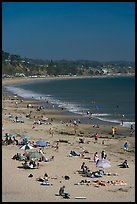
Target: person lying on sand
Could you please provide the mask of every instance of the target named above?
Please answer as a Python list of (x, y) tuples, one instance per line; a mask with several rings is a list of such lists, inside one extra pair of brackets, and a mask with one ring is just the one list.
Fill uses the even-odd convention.
[(91, 181), (89, 180), (81, 180), (80, 182), (76, 183), (73, 184), (75, 185), (91, 185)]
[(69, 156), (80, 156), (80, 153), (75, 152), (77, 151), (71, 150), (69, 154)]
[(36, 162), (31, 160), (31, 161), (24, 160), (26, 161), (23, 163), (22, 162), (23, 168), (28, 169), (34, 169), (38, 168), (39, 164), (40, 163), (36, 164)]
[(93, 181), (93, 184), (96, 186), (106, 186), (110, 184), (111, 183), (105, 182), (107, 181), (103, 181), (95, 180), (97, 181)]
[(104, 173), (104, 171), (99, 171), (101, 170), (97, 171), (95, 171), (91, 172), (88, 168), (87, 172), (85, 172), (83, 176), (89, 177), (92, 178), (102, 177), (102, 176)]
[(123, 163), (118, 165), (119, 166), (122, 168), (129, 168), (128, 161), (126, 159)]
[(21, 161), (25, 160), (25, 156), (23, 154), (19, 153), (16, 154), (11, 158), (14, 159)]
[(41, 185), (46, 185), (47, 186), (52, 185), (54, 184), (50, 184), (49, 181), (49, 177), (47, 173), (45, 173), (43, 178), (41, 177), (36, 178), (36, 182), (37, 181), (41, 182)]
[(106, 181), (102, 181), (96, 180), (97, 181), (93, 181), (93, 185), (94, 184), (97, 186), (101, 186), (114, 185), (127, 185), (127, 183), (125, 181), (121, 180), (113, 180), (115, 181), (110, 180)]

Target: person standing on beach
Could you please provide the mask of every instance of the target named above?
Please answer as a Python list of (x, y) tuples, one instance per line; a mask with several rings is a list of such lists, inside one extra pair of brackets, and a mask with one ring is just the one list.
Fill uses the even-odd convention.
[(59, 142), (58, 140), (55, 147), (55, 151), (58, 151), (59, 147)]
[(16, 108), (18, 108), (18, 101), (15, 102)]
[(42, 161), (46, 161), (45, 160), (44, 152), (43, 152), (41, 147), (38, 151), (42, 156)]
[(99, 160), (98, 152), (95, 152), (93, 159), (95, 163), (96, 162)]
[(18, 121), (18, 116), (15, 116), (16, 124)]
[(95, 135), (95, 141), (96, 143), (99, 137), (99, 134), (97, 132)]
[(52, 136), (53, 138), (53, 128), (52, 130), (50, 127), (49, 132)]
[(130, 129), (133, 130), (133, 124), (131, 124)]
[(126, 141), (123, 146), (124, 146), (124, 150), (127, 151), (128, 151), (128, 143)]
[(85, 163), (86, 162), (83, 162), (80, 168), (83, 170), (81, 171), (84, 171)]
[(130, 132), (129, 136), (132, 136), (134, 132), (134, 128), (132, 123), (130, 127)]
[(116, 128), (112, 127), (112, 135), (113, 139), (115, 135), (115, 129)]
[(121, 124), (123, 127), (123, 125), (124, 113), (122, 116)]
[(101, 153), (101, 157), (102, 159), (106, 159), (107, 155), (104, 149)]

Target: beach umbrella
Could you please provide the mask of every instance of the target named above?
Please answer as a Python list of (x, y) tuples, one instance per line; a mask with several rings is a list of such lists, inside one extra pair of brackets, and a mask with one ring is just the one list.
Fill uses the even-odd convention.
[(46, 147), (48, 146), (47, 142), (46, 142), (42, 140), (38, 140), (37, 142), (36, 140), (36, 144), (37, 146)]
[(26, 139), (30, 139), (30, 137), (26, 135), (22, 135), (21, 138), (25, 140)]
[(19, 148), (23, 150), (33, 149), (33, 147), (31, 145), (27, 144), (24, 145)]
[(42, 154), (38, 152), (29, 152), (27, 155), (30, 159), (35, 158), (35, 159), (39, 159), (42, 158)]
[(96, 167), (103, 168), (107, 168), (111, 167), (111, 166), (110, 162), (106, 159), (102, 159), (98, 161), (96, 165)]
[(18, 137), (18, 134), (16, 133), (9, 133), (9, 137)]

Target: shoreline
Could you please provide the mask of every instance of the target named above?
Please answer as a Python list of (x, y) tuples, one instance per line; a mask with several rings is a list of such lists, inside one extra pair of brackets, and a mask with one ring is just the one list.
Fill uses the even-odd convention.
[[(5, 86), (12, 85), (12, 86), (16, 85), (20, 83), (22, 84), (27, 83), (27, 84), (41, 81), (48, 80), (56, 80), (71, 79), (88, 78), (97, 78), (116, 77), (112, 75), (110, 76), (83, 76), (85, 77), (77, 76), (67, 76), (55, 77), (37, 78), (21, 77), (9, 79), (4, 79), (2, 80), (2, 84), (3, 90)], [(120, 122), (117, 122), (107, 121), (94, 117), (92, 117), (92, 123), (96, 125), (98, 124), (100, 125), (104, 125), (115, 126), (117, 127), (121, 126)], [(82, 122), (87, 123), (91, 123), (86, 115), (84, 116), (80, 115), (82, 114), (74, 113), (64, 108), (66, 112), (66, 114), (71, 115), (78, 117), (80, 117), (81, 120), (82, 118)], [(38, 103), (40, 105), (42, 102), (44, 105), (44, 101), (39, 99), (40, 100), (34, 99), (29, 99), (23, 98), (24, 100), (28, 100), (33, 102), (34, 101)], [(128, 122), (124, 122), (126, 123), (123, 126), (125, 129), (126, 127), (128, 131), (130, 127), (129, 128)], [(14, 95), (12, 92), (8, 91), (11, 96), (15, 96)], [(55, 109), (59, 109), (55, 104)], [(121, 76), (125, 77), (128, 75), (123, 75)], [(129, 122), (132, 123), (134, 124), (135, 127), (135, 122)], [(17, 96), (20, 97), (22, 96)]]
[(12, 85), (16, 84), (20, 82), (22, 83), (23, 81), (23, 83), (27, 81), (27, 82), (30, 81), (30, 82), (42, 80), (52, 80), (59, 79), (57, 80), (66, 79), (71, 79), (86, 78), (104, 78), (119, 77), (133, 77), (136, 75), (132, 74), (122, 74), (118, 75), (109, 75), (105, 76), (107, 75), (97, 76), (67, 76), (51, 77), (38, 77), (34, 78), (33, 76), (33, 78), (29, 77), (23, 77), (7, 78), (2, 78), (2, 84), (5, 85), (12, 84)]

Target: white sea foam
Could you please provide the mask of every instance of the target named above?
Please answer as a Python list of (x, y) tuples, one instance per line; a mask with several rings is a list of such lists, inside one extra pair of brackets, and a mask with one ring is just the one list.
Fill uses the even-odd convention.
[(108, 122), (111, 123), (116, 123), (120, 124), (122, 122), (118, 120), (104, 118), (96, 117), (98, 119), (102, 121)]
[(86, 108), (82, 109), (79, 104), (72, 103), (68, 102), (70, 103), (64, 102), (59, 102), (61, 103), (57, 106), (60, 107), (64, 108), (70, 112), (77, 114), (83, 115), (83, 111), (84, 113), (87, 109)]
[(135, 129), (135, 122), (123, 122), (123, 125), (121, 126), (130, 128), (132, 124), (134, 129)]
[(95, 113), (91, 115), (95, 117), (102, 116), (109, 116), (111, 114), (103, 113)]
[(12, 86), (14, 87), (10, 86), (5, 86), (6, 90), (10, 92), (12, 92), (12, 93), (24, 98), (29, 99), (29, 98), (40, 99), (41, 95), (36, 93), (32, 91), (26, 90), (16, 87)]
[[(87, 111), (91, 111), (90, 110), (86, 108), (81, 106), (80, 104), (76, 103), (62, 101), (48, 94), (46, 95), (39, 94), (33, 91), (26, 90), (18, 87), (10, 86), (5, 86), (6, 90), (13, 93), (14, 94), (27, 99), (33, 99), (31, 98), (38, 100), (46, 100), (50, 103), (56, 105), (57, 107), (64, 108), (68, 111), (73, 113), (81, 115), (85, 117), (89, 117), (89, 115), (87, 115)], [(112, 118), (111, 114), (105, 113), (94, 113), (93, 112), (92, 117), (97, 119), (101, 121), (112, 123), (116, 123), (121, 124), (121, 122), (120, 120), (116, 120)], [(132, 123), (134, 128), (135, 125), (135, 122), (124, 122), (123, 125), (125, 127), (130, 127)], [(110, 116), (109, 117), (109, 118), (106, 117)]]

